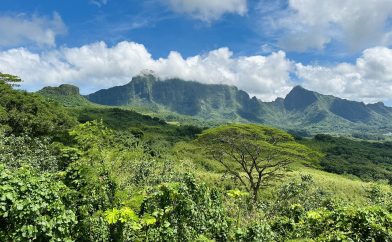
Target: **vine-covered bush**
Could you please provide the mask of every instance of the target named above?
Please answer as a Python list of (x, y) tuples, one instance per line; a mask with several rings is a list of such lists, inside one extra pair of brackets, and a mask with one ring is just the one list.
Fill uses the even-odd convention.
[(77, 222), (74, 212), (68, 208), (66, 204), (69, 199), (67, 187), (62, 183), (53, 179), (49, 176), (45, 175), (37, 174), (28, 167), (22, 167), (13, 171), (6, 169), (5, 166), (0, 164), (0, 241), (73, 241), (73, 230)]
[(222, 204), (219, 194), (214, 190), (202, 184), (197, 184), (192, 176), (187, 176), (182, 183), (163, 184), (156, 189), (152, 191), (142, 205), (141, 213), (149, 213), (157, 216), (157, 222), (152, 231), (156, 234), (157, 238), (165, 238), (164, 241), (184, 241), (184, 239), (192, 240), (201, 235), (211, 239), (215, 239), (221, 241), (227, 239), (229, 230), (229, 221), (225, 214), (225, 210)]
[(235, 237), (235, 241), (244, 242), (263, 242), (274, 241), (276, 240), (276, 236), (267, 222), (262, 222), (260, 223), (253, 223), (248, 226), (245, 228), (241, 229), (241, 228), (236, 231)]
[(315, 239), (318, 241), (392, 241), (392, 214), (388, 212), (385, 208), (378, 206), (373, 206), (371, 207), (361, 208), (359, 209), (350, 207), (346, 208), (344, 207), (331, 211), (325, 209), (321, 209), (308, 212), (296, 226), (297, 235), (301, 235), (303, 237)]
[(225, 212), (219, 193), (203, 184), (197, 184), (192, 176), (186, 176), (182, 182), (162, 184), (150, 190), (141, 202), (140, 211), (134, 211), (127, 208), (123, 208), (119, 210), (111, 210), (107, 213), (108, 219), (111, 223), (116, 222), (121, 226), (122, 237), (121, 241), (188, 241), (203, 240), (228, 241), (230, 234), (230, 221)]
[(48, 138), (43, 138), (31, 137), (25, 134), (19, 136), (11, 135), (7, 135), (0, 130), (0, 163), (5, 164), (9, 169), (18, 168), (24, 165), (29, 165), (35, 169), (40, 171), (47, 172), (54, 172), (59, 170), (60, 166), (59, 161), (56, 156), (54, 150), (50, 145), (51, 140)]
[(281, 241), (285, 241), (289, 239), (306, 239), (312, 241), (392, 241), (392, 214), (387, 205), (388, 194), (384, 194), (376, 187), (369, 189), (368, 193), (371, 204), (380, 204), (362, 208), (358, 208), (349, 204), (333, 201), (330, 196), (315, 186), (310, 176), (303, 176), (301, 181), (293, 181), (282, 185), (278, 191), (275, 199), (267, 209), (267, 214), (272, 220), (271, 226), (273, 230), (277, 235), (277, 240)]

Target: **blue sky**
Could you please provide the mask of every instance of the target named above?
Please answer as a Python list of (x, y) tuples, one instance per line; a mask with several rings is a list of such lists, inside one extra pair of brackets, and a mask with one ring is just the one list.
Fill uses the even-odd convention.
[(388, 70), (392, 63), (392, 30), (391, 26), (392, 4), (391, 0), (331, 0), (321, 2), (317, 0), (107, 0), (69, 0), (65, 1), (51, 0), (2, 0), (0, 7), (0, 31), (3, 35), (0, 41), (0, 71), (19, 75), (25, 80), (24, 89), (34, 91), (46, 85), (57, 85), (64, 82), (76, 84), (86, 93), (116, 85), (124, 84), (145, 69), (152, 69), (160, 78), (178, 77), (188, 80), (195, 80), (206, 83), (222, 83), (236, 86), (264, 100), (270, 100), (286, 95), (294, 85), (300, 84), (309, 89), (350, 99), (367, 102), (383, 101), (390, 105), (392, 97), (392, 70)]
[[(268, 26), (263, 26), (261, 22), (263, 17), (268, 17), (268, 13), (263, 13), (258, 9), (261, 3), (271, 4), (278, 2), (277, 0), (257, 1), (253, 0), (247, 1), (247, 13), (243, 15), (232, 13), (225, 14), (216, 20), (208, 20), (204, 21), (193, 17), (187, 13), (178, 13), (171, 11), (170, 7), (162, 0), (109, 0), (105, 1), (75, 0), (62, 1), (44, 0), (25, 1), (21, 0), (3, 0), (0, 8), (1, 14), (13, 15), (22, 14), (44, 16), (50, 16), (54, 13), (58, 13), (67, 27), (67, 34), (59, 35), (55, 43), (59, 46), (65, 45), (69, 47), (76, 47), (97, 41), (104, 41), (109, 45), (114, 45), (121, 41), (132, 41), (144, 44), (154, 57), (165, 57), (173, 50), (180, 52), (184, 57), (192, 56), (222, 47), (229, 47), (237, 55), (243, 55), (266, 54), (261, 47), (267, 45), (273, 50), (281, 49), (277, 45), (277, 34), (268, 34)], [(327, 51), (312, 51), (305, 53), (294, 51), (287, 52), (288, 57), (306, 63), (315, 61), (327, 63), (346, 60), (353, 60), (357, 53), (344, 54), (344, 50), (338, 54)], [(287, 7), (283, 2), (276, 7)], [(327, 49), (335, 49), (335, 45)], [(9, 45), (6, 47), (20, 47)]]

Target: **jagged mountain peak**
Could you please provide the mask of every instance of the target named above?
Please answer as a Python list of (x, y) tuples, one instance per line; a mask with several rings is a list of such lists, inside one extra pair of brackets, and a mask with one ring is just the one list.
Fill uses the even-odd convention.
[(317, 97), (315, 92), (307, 90), (301, 86), (298, 85), (293, 88), (287, 95), (284, 100), (284, 106), (287, 110), (291, 111), (292, 110), (303, 110), (317, 101)]
[[(205, 120), (219, 122), (247, 122), (264, 123), (282, 128), (299, 129), (305, 129), (311, 132), (336, 132), (336, 126), (354, 132), (360, 132), (357, 130), (368, 130), (372, 132), (380, 127), (384, 128), (383, 133), (392, 132), (392, 108), (386, 107), (383, 103), (369, 104), (347, 100), (311, 91), (296, 85), (285, 98), (278, 98), (272, 102), (264, 102), (233, 86), (221, 84), (205, 84), (194, 81), (187, 81), (176, 78), (161, 80), (152, 73), (148, 73), (134, 77), (128, 84), (101, 90), (84, 97), (94, 103), (113, 106), (133, 106), (155, 111), (169, 111), (181, 114), (193, 116)], [(78, 94), (78, 88), (66, 85), (54, 88), (45, 88), (40, 92), (49, 93), (55, 93), (61, 100), (63, 94)], [(82, 105), (86, 100), (81, 99), (68, 101), (69, 105), (76, 103)]]

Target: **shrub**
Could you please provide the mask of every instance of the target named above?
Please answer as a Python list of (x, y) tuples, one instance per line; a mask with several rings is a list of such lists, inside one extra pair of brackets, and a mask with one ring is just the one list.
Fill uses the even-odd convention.
[(264, 223), (260, 223), (252, 224), (244, 229), (238, 229), (236, 232), (236, 241), (243, 242), (264, 242), (275, 241), (276, 238), (274, 233), (271, 229), (267, 222), (262, 222)]
[(219, 195), (216, 191), (202, 184), (197, 184), (192, 176), (186, 176), (182, 182), (178, 183), (169, 183), (163, 184), (151, 189), (143, 200), (140, 207), (140, 211), (136, 211), (120, 209), (116, 211), (112, 211), (112, 215), (118, 215), (119, 220), (121, 216), (130, 218), (123, 220), (130, 221), (121, 225), (123, 236), (122, 241), (189, 241), (201, 240), (206, 241), (210, 239), (218, 241), (226, 241), (229, 236), (229, 231), (230, 223), (225, 211)]
[(12, 172), (0, 164), (0, 240), (5, 241), (73, 241), (73, 230), (77, 222), (76, 217), (73, 211), (67, 207), (66, 201), (69, 201), (69, 191), (66, 186), (62, 183), (53, 179), (47, 175), (39, 175), (34, 172), (28, 167), (22, 167)]
[(392, 241), (392, 214), (388, 212), (385, 208), (378, 206), (372, 206), (358, 209), (350, 207), (343, 207), (330, 211), (323, 209), (308, 212), (304, 218), (297, 224), (297, 234), (304, 237), (316, 239), (319, 241)]
[(50, 138), (34, 138), (27, 135), (17, 136), (11, 135), (7, 136), (0, 131), (0, 163), (4, 164), (9, 168), (18, 168), (24, 165), (29, 165), (35, 169), (42, 171), (54, 172), (59, 170), (59, 162), (56, 157), (53, 150), (50, 146)]

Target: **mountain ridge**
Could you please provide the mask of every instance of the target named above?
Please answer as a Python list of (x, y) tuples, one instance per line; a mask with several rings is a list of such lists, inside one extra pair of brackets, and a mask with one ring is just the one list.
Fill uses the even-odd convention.
[(283, 98), (279, 98), (271, 102), (264, 102), (233, 86), (221, 84), (204, 84), (194, 81), (186, 81), (176, 78), (161, 80), (150, 74), (135, 76), (130, 82), (124, 85), (105, 89), (83, 96), (86, 100), (100, 105), (141, 107), (153, 110), (165, 110), (176, 113), (200, 118), (207, 121), (263, 123), (288, 130), (306, 131), (311, 134), (323, 132), (328, 133), (370, 133), (385, 134), (392, 131), (392, 108), (386, 106), (380, 102), (372, 104), (348, 100), (308, 90), (300, 86), (296, 86)]

